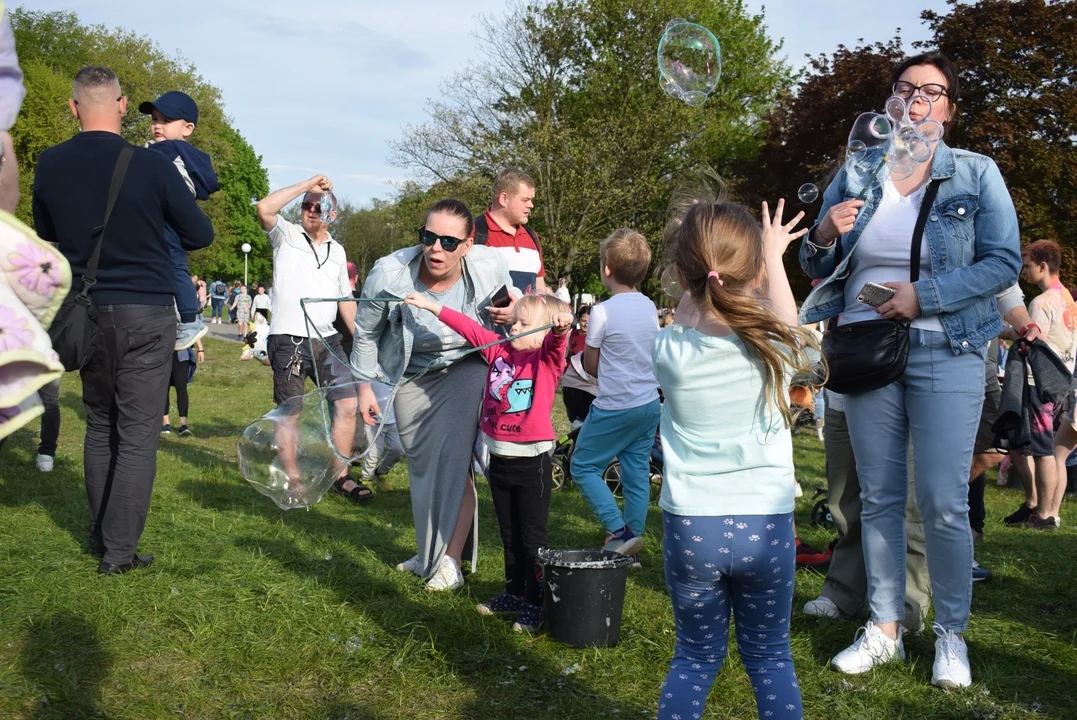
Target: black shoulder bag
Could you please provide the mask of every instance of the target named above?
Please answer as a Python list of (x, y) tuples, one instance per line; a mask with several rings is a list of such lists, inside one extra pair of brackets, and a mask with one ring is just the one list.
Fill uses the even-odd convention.
[(65, 299), (49, 331), (53, 347), (66, 371), (81, 370), (91, 357), (98, 334), (98, 328), (90, 316), (90, 290), (95, 284), (102, 246), (108, 222), (116, 202), (134, 150), (133, 145), (125, 144), (117, 160), (110, 186), (104, 221), (99, 231), (97, 244), (83, 276), (81, 287), (78, 291), (72, 290)]
[[(880, 319), (854, 323), (836, 327), (834, 319), (823, 338), (822, 349), (828, 365), (829, 377), (825, 387), (838, 394), (857, 394), (879, 389), (899, 379), (906, 370), (910, 344), (909, 323), (894, 319)], [(915, 283), (919, 278), (923, 232), (941, 181), (932, 180), (926, 189), (913, 234), (910, 258), (910, 282)]]

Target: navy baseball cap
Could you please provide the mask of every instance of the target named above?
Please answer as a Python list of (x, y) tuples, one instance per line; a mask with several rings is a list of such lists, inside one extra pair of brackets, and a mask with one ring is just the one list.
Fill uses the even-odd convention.
[(167, 118), (174, 120), (181, 119), (194, 124), (198, 123), (198, 109), (194, 100), (185, 93), (178, 91), (171, 91), (162, 95), (153, 102), (147, 101), (140, 104), (139, 112), (147, 115), (151, 114), (154, 107)]

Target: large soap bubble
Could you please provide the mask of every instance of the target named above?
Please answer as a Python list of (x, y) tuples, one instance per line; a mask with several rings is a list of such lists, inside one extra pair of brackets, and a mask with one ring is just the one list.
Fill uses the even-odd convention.
[(361, 418), (354, 418), (359, 432), (354, 433), (353, 445), (342, 452), (333, 446), (333, 422), (339, 412), (356, 412), (356, 404), (345, 400), (357, 398), (360, 382), (317, 389), (306, 395), (289, 399), (248, 427), (239, 440), (237, 448), (241, 473), (255, 488), (283, 509), (309, 508), (318, 502), (338, 478), (344, 475), (350, 463), (363, 457), (370, 449), (371, 445), (361, 426)]
[(886, 101), (883, 114), (862, 113), (853, 124), (846, 151), (845, 169), (851, 180), (862, 187), (860, 199), (887, 180), (898, 181), (911, 177), (922, 164), (930, 163), (933, 154), (933, 146), (941, 140), (945, 130), (938, 121), (932, 119), (912, 120), (910, 110), (918, 105), (918, 116), (928, 118), (933, 106), (932, 101), (925, 95), (917, 95), (907, 99), (893, 95)]
[(667, 25), (658, 47), (658, 66), (661, 85), (665, 93), (694, 107), (702, 105), (717, 86), (721, 73), (721, 57), (719, 41), (708, 29), (698, 24), (676, 18)]

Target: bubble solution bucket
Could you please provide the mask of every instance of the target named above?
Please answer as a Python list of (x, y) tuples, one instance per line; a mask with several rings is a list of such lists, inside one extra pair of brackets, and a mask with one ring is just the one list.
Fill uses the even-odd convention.
[(545, 626), (550, 635), (559, 641), (573, 647), (614, 647), (619, 640), (628, 571), (632, 563), (631, 557), (603, 550), (552, 550), (544, 549), (539, 551), (539, 558), (543, 565)]

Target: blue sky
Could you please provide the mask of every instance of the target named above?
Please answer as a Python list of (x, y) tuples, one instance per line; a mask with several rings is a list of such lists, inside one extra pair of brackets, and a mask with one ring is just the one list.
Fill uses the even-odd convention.
[[(192, 0), (181, 4), (141, 0), (23, 0), (26, 9), (75, 11), (84, 22), (122, 27), (153, 38), (167, 53), (178, 53), (193, 63), (207, 80), (221, 89), (228, 115), (263, 158), (274, 189), (323, 172), (331, 178), (342, 196), (359, 203), (393, 194), (393, 182), (408, 178), (406, 171), (388, 164), (389, 142), (400, 137), (403, 126), (425, 121), (427, 99), (439, 96), (439, 82), (479, 53), (470, 34), (478, 15), (503, 13), (506, 0), (410, 0), (406, 3), (365, 0), (317, 0), (308, 4), (287, 0)], [(860, 37), (869, 42), (891, 38), (899, 26), (906, 43), (928, 36), (918, 16), (925, 7), (945, 13), (946, 0), (895, 0), (852, 3), (847, 0), (747, 0), (748, 7), (755, 13), (764, 6), (769, 35), (786, 40), (783, 52), (796, 68), (802, 65), (805, 54), (829, 53), (841, 43), (854, 47)]]

